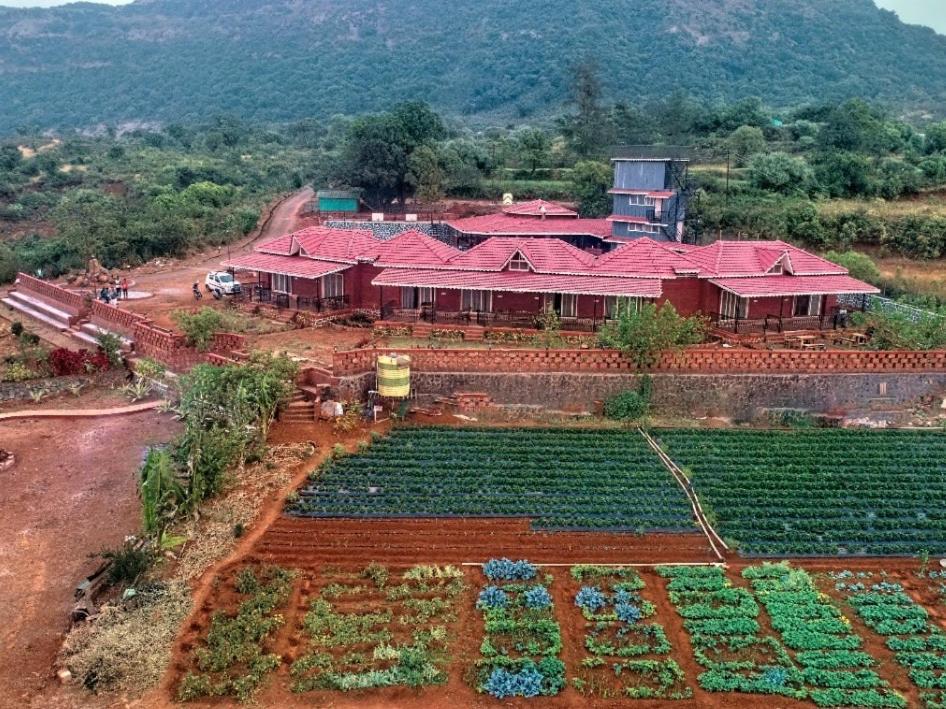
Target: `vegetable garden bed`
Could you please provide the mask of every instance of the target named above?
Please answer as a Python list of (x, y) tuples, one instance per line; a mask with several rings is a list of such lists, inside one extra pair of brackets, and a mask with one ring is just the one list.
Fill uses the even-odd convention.
[(812, 430), (790, 432), (733, 430), (677, 430), (660, 432), (659, 437), (665, 450), (677, 464), (692, 471), (692, 483), (716, 529), (745, 555), (913, 555), (925, 550), (933, 554), (946, 554), (946, 435), (940, 432)]
[(693, 531), (695, 524), (685, 495), (641, 436), (635, 432), (562, 429), (493, 429), (401, 428), (357, 454), (334, 459), (314, 473), (289, 510), (291, 514), (315, 517), (353, 517), (357, 518), (531, 516), (535, 527), (544, 529), (646, 531)]
[(484, 617), (484, 637), (480, 649), (482, 657), (475, 665), (473, 682), (478, 690), (500, 699), (516, 696), (531, 697), (556, 695), (566, 686), (565, 666), (559, 657), (562, 649), (561, 630), (555, 618), (552, 599), (548, 589), (552, 582), (551, 574), (540, 579), (536, 567), (525, 561), (514, 562), (507, 559), (494, 559), (485, 564), (483, 570), (487, 582), (479, 594), (477, 605)]
[(641, 598), (644, 582), (636, 571), (627, 568), (576, 566), (571, 568), (571, 577), (581, 585), (575, 596), (575, 603), (586, 619), (584, 645), (588, 654), (584, 657), (573, 680), (574, 687), (583, 695), (605, 698), (662, 699), (688, 699), (693, 694), (678, 663), (670, 657), (671, 647), (663, 626), (650, 620), (656, 612), (653, 604)]
[(446, 682), (447, 649), (451, 624), (455, 622), (457, 599), (464, 587), (462, 571), (454, 567), (416, 566), (395, 577), (386, 567), (373, 563), (360, 572), (327, 572), (321, 576), (327, 582), (310, 602), (298, 630), (303, 639), (302, 652), (291, 665), (292, 691), (299, 693), (325, 689), (346, 691), (391, 686), (418, 687)]

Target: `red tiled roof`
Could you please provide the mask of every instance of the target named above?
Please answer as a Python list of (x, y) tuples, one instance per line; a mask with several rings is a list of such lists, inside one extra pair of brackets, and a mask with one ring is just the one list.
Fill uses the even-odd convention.
[(773, 241), (720, 241), (688, 251), (687, 258), (698, 263), (707, 275), (721, 277), (756, 276), (764, 275), (783, 255), (787, 255), (794, 275), (842, 275), (847, 273), (846, 269), (784, 242), (773, 239)]
[(527, 293), (558, 293), (586, 295), (658, 298), (662, 292), (660, 279), (619, 278), (584, 275), (553, 275), (528, 272), (514, 272), (506, 271), (496, 272), (396, 269), (385, 269), (371, 283), (376, 286), (425, 287), (470, 290), (485, 290)]
[(710, 283), (742, 297), (772, 297), (802, 295), (822, 295), (880, 293), (879, 289), (846, 275), (799, 276), (785, 275), (773, 275), (760, 277), (731, 278), (711, 279)]
[(318, 278), (322, 276), (346, 270), (351, 265), (334, 262), (313, 259), (297, 256), (282, 256), (255, 252), (242, 256), (236, 257), (224, 262), (222, 266), (239, 270), (249, 270), (267, 273), (273, 273), (304, 278)]
[(539, 199), (532, 201), (510, 205), (503, 207), (502, 212), (508, 215), (540, 217), (544, 216), (549, 217), (563, 217), (578, 218), (578, 213), (560, 204)]
[(375, 264), (380, 267), (397, 266), (429, 266), (442, 265), (452, 258), (459, 255), (460, 251), (436, 239), (416, 231), (407, 231), (388, 241), (381, 243), (378, 258)]
[(597, 258), (594, 271), (608, 273), (672, 278), (684, 274), (694, 274), (700, 271), (699, 265), (685, 256), (673, 250), (678, 245), (661, 243), (646, 237), (631, 241)]
[(285, 255), (287, 256), (292, 254), (293, 244), (293, 234), (287, 234), (263, 243), (257, 246), (254, 250), (258, 252)]
[(292, 243), (299, 246), (303, 254), (324, 260), (348, 263), (354, 263), (360, 258), (365, 257), (374, 258), (382, 243), (367, 230), (346, 230), (317, 226), (313, 226), (291, 233)]
[(555, 218), (540, 219), (503, 214), (491, 214), (457, 220), (447, 223), (454, 229), (462, 233), (484, 236), (566, 236), (587, 235), (603, 239), (611, 235), (612, 228), (609, 222), (605, 219)]
[(461, 252), (450, 260), (447, 265), (451, 270), (458, 269), (484, 271), (497, 271), (503, 268), (518, 251), (526, 258), (537, 273), (587, 273), (593, 270), (596, 258), (591, 254), (581, 250), (559, 239), (549, 239), (494, 237), (484, 241), (467, 251)]

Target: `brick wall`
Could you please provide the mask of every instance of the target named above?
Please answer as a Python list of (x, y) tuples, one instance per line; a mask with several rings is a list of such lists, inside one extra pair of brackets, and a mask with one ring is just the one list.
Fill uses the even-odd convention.
[[(693, 348), (677, 352), (666, 352), (653, 371), (691, 373), (768, 373), (855, 372), (913, 372), (946, 371), (946, 351), (913, 352), (907, 351), (780, 351)], [(561, 372), (612, 373), (631, 372), (636, 369), (625, 356), (615, 350), (526, 350), (504, 349), (480, 350), (418, 350), (368, 349), (334, 353), (333, 368), (336, 376), (354, 375), (374, 370), (377, 355), (395, 352), (411, 356), (413, 370), (419, 372)]]
[(115, 305), (108, 305), (101, 301), (93, 300), (91, 306), (91, 322), (103, 328), (130, 337), (134, 334), (135, 326), (140, 323), (146, 324), (150, 321), (143, 316), (121, 308)]
[(87, 309), (85, 298), (81, 295), (70, 291), (54, 284), (28, 275), (20, 272), (17, 277), (17, 287), (30, 292), (48, 300), (74, 315), (83, 315)]

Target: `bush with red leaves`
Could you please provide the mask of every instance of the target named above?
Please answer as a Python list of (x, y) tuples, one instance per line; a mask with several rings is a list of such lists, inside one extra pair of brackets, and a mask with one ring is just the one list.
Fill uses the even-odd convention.
[(49, 354), (49, 364), (55, 376), (65, 376), (87, 374), (106, 370), (110, 367), (107, 355), (103, 352), (92, 353), (87, 350), (74, 351), (64, 348), (57, 348)]

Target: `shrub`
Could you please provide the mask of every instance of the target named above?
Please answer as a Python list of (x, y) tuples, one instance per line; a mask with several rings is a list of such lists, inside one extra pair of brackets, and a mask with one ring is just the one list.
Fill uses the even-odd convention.
[(122, 353), (121, 355), (122, 343), (121, 338), (112, 333), (106, 332), (102, 332), (96, 338), (97, 343), (102, 353), (106, 356), (109, 364), (113, 367), (119, 367), (122, 363)]
[(11, 325), (10, 330), (11, 334), (15, 337), (19, 337), (24, 331), (24, 325), (19, 321), (13, 321)]
[(508, 604), (508, 596), (503, 590), (495, 586), (487, 586), (479, 594), (476, 606), (480, 609), (492, 609), (505, 608)]
[(71, 376), (107, 370), (111, 364), (108, 358), (104, 353), (93, 354), (86, 350), (75, 351), (64, 348), (58, 348), (51, 351), (48, 360), (54, 376)]
[(606, 599), (604, 595), (598, 587), (583, 586), (575, 597), (575, 604), (582, 609), (593, 613), (603, 608), (606, 604)]
[(184, 334), (188, 345), (202, 351), (207, 351), (212, 343), (214, 334), (223, 328), (224, 316), (219, 312), (209, 307), (204, 307), (195, 313), (184, 311), (175, 311), (171, 317)]
[(529, 589), (523, 594), (524, 602), (527, 608), (534, 609), (544, 609), (549, 608), (552, 604), (552, 597), (544, 586), (538, 585)]
[(612, 397), (605, 402), (604, 413), (607, 418), (623, 421), (634, 421), (642, 418), (648, 413), (652, 392), (652, 379), (646, 375), (640, 379), (639, 389), (622, 392)]
[(134, 583), (142, 573), (146, 571), (153, 561), (153, 554), (146, 548), (136, 548), (134, 541), (129, 540), (115, 550), (104, 550), (98, 555), (111, 563), (107, 571), (109, 584), (113, 586)]
[(532, 580), (536, 575), (536, 567), (527, 561), (512, 561), (507, 558), (500, 559), (493, 559), (484, 564), (483, 571), (487, 578), (491, 580)]
[(646, 368), (654, 366), (658, 362), (662, 352), (702, 342), (705, 336), (706, 326), (705, 320), (700, 317), (684, 317), (678, 314), (672, 303), (666, 302), (659, 309), (654, 303), (647, 303), (635, 312), (630, 308), (623, 309), (617, 321), (606, 325), (599, 333), (599, 341), (602, 346), (621, 350), (637, 367)]

